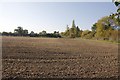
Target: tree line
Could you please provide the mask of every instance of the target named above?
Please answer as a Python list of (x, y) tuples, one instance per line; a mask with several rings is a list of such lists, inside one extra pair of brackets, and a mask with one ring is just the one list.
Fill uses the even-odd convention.
[(66, 31), (61, 33), (61, 35), (64, 37), (73, 38), (77, 38), (92, 39), (103, 40), (116, 41), (120, 41), (120, 21), (118, 19), (118, 15), (116, 18), (115, 14), (110, 14), (112, 15), (106, 16), (100, 19), (95, 23), (92, 25), (91, 30), (80, 30), (80, 29), (79, 27), (75, 25), (75, 21), (73, 20), (71, 28), (67, 26), (66, 30), (64, 30)]
[(43, 31), (39, 33), (36, 33), (33, 31), (32, 30), (29, 34), (27, 29), (23, 29), (23, 28), (19, 26), (19, 28), (18, 26), (16, 30), (15, 28), (13, 33), (11, 32), (2, 32), (2, 35), (5, 36), (23, 36), (36, 37), (47, 37), (60, 38), (61, 36), (59, 32), (60, 31), (54, 31), (54, 33), (47, 33), (47, 32), (43, 30)]

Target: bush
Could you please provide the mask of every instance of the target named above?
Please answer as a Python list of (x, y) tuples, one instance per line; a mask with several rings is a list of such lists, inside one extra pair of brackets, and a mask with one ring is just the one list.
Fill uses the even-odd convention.
[(88, 30), (84, 30), (86, 31), (83, 31), (81, 37), (86, 39), (90, 39), (94, 37), (95, 33), (96, 32), (92, 32)]

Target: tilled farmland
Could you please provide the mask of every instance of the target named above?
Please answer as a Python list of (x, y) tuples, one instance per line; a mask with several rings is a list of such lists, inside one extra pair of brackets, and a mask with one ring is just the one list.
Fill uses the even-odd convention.
[(54, 38), (42, 38), (24, 37), (3, 37), (2, 40), (2, 70), (3, 70), (2, 74), (2, 78), (5, 79), (25, 78), (72, 78), (117, 78), (118, 76), (118, 45), (114, 43), (104, 42), (91, 40), (75, 39)]

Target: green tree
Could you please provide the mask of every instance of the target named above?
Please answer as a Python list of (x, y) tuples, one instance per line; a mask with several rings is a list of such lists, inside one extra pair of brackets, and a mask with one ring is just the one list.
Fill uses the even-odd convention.
[(66, 31), (61, 33), (62, 36), (73, 38), (80, 37), (82, 32), (79, 28), (78, 25), (76, 28), (75, 21), (73, 19), (72, 23), (72, 27), (70, 28), (69, 29), (68, 24), (66, 30)]
[(115, 1), (114, 5), (115, 3), (116, 7), (118, 7), (117, 12), (117, 19), (119, 27), (120, 25), (120, 1), (118, 0), (116, 1)]
[(76, 30), (76, 37), (80, 37), (81, 35), (81, 33), (79, 27), (77, 25)]
[(72, 22), (72, 28), (70, 28), (70, 36), (71, 38), (75, 38), (77, 34), (77, 31), (74, 19)]
[(75, 21), (73, 19), (72, 24), (72, 28), (76, 28)]
[(7, 32), (2, 32), (3, 37), (4, 36), (8, 36), (10, 34)]
[(94, 23), (91, 29), (93, 32), (96, 32), (97, 24), (96, 22), (95, 25)]
[(120, 5), (120, 1), (116, 1), (114, 2), (116, 6), (119, 6)]
[(30, 37), (35, 37), (35, 35), (34, 31), (31, 31), (30, 33)]
[(18, 29), (14, 29), (14, 33), (18, 35), (19, 36), (23, 36), (23, 32), (24, 34), (23, 29), (23, 28), (19, 26), (19, 27), (16, 28)]
[(68, 26), (69, 25), (67, 25), (65, 33), (65, 36), (69, 36), (70, 34), (70, 30)]
[(19, 36), (27, 36), (28, 34), (28, 30), (26, 28), (25, 31), (22, 27), (18, 26), (20, 27), (17, 27), (17, 29), (14, 29), (14, 33), (18, 35)]
[(76, 36), (75, 32), (75, 28), (71, 27), (73, 28), (70, 28), (70, 38), (75, 38)]
[(23, 35), (26, 36), (28, 35), (28, 30), (26, 29), (24, 30), (23, 31)]

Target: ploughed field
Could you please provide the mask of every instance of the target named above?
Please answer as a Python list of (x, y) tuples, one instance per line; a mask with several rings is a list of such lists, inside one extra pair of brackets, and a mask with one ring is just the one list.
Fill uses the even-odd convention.
[(54, 38), (43, 38), (23, 37), (3, 37), (2, 40), (2, 70), (3, 70), (2, 74), (3, 78), (104, 78), (117, 77), (118, 75), (118, 45), (116, 44), (105, 42), (96, 41), (79, 39), (74, 39)]

